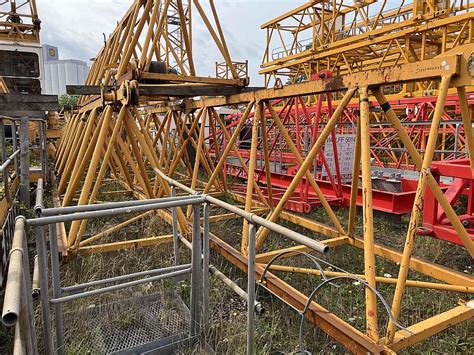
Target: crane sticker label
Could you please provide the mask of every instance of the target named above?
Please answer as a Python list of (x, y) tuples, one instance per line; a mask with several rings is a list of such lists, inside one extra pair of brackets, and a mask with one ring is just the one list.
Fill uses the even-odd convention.
[[(356, 142), (356, 134), (335, 134), (337, 155), (339, 164), (339, 169), (341, 176), (342, 183), (351, 182)], [(330, 173), (337, 182), (336, 160), (334, 152), (333, 137), (330, 135), (325, 143), (324, 150), (324, 156), (328, 166)], [(326, 179), (329, 175), (323, 163), (321, 176)]]

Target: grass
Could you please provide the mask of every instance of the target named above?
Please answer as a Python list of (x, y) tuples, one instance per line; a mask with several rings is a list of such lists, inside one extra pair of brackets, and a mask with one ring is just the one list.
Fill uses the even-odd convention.
[[(63, 284), (68, 285), (155, 268), (173, 265), (172, 245), (152, 247), (78, 257), (61, 268)], [(209, 289), (210, 295), (210, 323), (205, 335), (206, 341), (217, 354), (244, 354), (246, 350), (246, 303), (219, 281), (211, 276)], [(256, 348), (258, 354), (281, 354), (294, 353), (299, 350), (299, 330), (301, 318), (295, 311), (270, 294), (261, 289), (258, 294), (266, 310), (256, 321)], [(326, 285), (317, 295), (316, 301), (363, 332), (365, 325), (365, 303), (364, 288), (355, 281)], [(460, 299), (468, 300), (465, 294), (414, 288), (408, 288), (404, 298), (401, 319), (402, 325), (410, 325), (456, 306)], [(407, 353), (455, 353), (466, 354), (474, 352), (474, 324), (470, 321), (451, 328), (402, 352)], [(463, 248), (428, 237), (418, 237), (413, 254), (465, 273), (472, 275), (472, 262), (468, 254)], [(141, 286), (68, 303), (65, 307), (66, 313), (91, 306), (155, 293), (176, 286), (186, 301), (190, 291), (190, 282), (188, 278), (177, 285), (173, 280)], [(171, 228), (155, 216), (142, 220), (116, 234), (104, 238), (101, 242), (121, 240), (167, 234), (171, 233)], [(363, 273), (363, 251), (349, 246), (339, 246), (322, 260), (354, 273)], [(377, 217), (374, 228), (377, 243), (401, 249), (404, 243), (407, 218), (403, 218), (399, 226)], [(305, 344), (307, 349), (315, 353), (346, 354), (346, 350), (317, 328), (305, 323)], [(211, 231), (235, 248), (240, 249), (242, 221), (235, 219), (211, 224)], [(281, 279), (308, 295), (321, 281), (321, 277), (275, 272)], [(231, 265), (221, 256), (213, 252), (211, 263), (245, 289), (246, 285), (246, 275)], [(399, 265), (377, 256), (377, 275), (397, 277)], [(122, 221), (123, 217), (111, 219), (99, 219), (88, 223), (88, 232), (92, 234)], [(70, 353), (84, 353), (82, 342), (87, 333), (79, 331), (74, 334), (69, 333)], [(270, 250), (291, 246), (292, 242), (271, 233), (263, 249)], [(117, 328), (124, 329), (134, 326), (140, 320), (131, 312), (122, 314), (115, 320)], [(284, 265), (304, 267), (315, 267), (308, 259), (299, 256), (282, 261)], [(5, 344), (0, 354), (11, 348), (12, 331), (0, 329), (0, 344)], [(317, 209), (306, 217), (325, 223), (330, 223), (324, 211)], [(378, 288), (390, 305), (394, 286), (379, 284)], [(315, 239), (323, 239), (322, 235), (306, 231), (287, 222), (280, 223)], [(379, 301), (379, 324), (383, 335), (388, 316), (382, 311), (382, 305)], [(415, 272), (410, 272), (410, 279), (430, 281), (434, 280)], [(181, 349), (180, 354), (199, 354), (203, 351), (196, 347), (192, 349)], [(335, 212), (342, 221), (347, 220), (347, 209), (341, 208)], [(190, 255), (186, 247), (181, 247), (182, 262), (189, 261)], [(357, 233), (361, 236), (361, 217), (357, 216)], [(219, 209), (213, 208), (211, 214), (220, 213)]]

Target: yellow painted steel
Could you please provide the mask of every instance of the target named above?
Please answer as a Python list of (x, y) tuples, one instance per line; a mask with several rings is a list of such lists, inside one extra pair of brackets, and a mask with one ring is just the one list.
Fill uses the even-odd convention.
[[(332, 247), (342, 246), (364, 249), (364, 277), (374, 288), (379, 283), (395, 285), (393, 311), (397, 319), (402, 313), (403, 290), (408, 286), (452, 292), (473, 293), (473, 278), (411, 255), (424, 190), (428, 185), (472, 256), (474, 248), (467, 232), (428, 169), (436, 146), (435, 141), (445, 96), (449, 93), (459, 93), (462, 124), (470, 126), (472, 113), (465, 96), (473, 82), (467, 63), (474, 48), (473, 17), (469, 7), (454, 5), (445, 13), (436, 8), (442, 2), (430, 1), (428, 5), (405, 6), (393, 13), (394, 23), (386, 23), (387, 12), (381, 9), (370, 19), (358, 18), (344, 27), (345, 31), (366, 30), (349, 36), (339, 29), (335, 20), (349, 14), (359, 14), (377, 2), (368, 0), (355, 9), (341, 2), (321, 0), (311, 1), (265, 24), (268, 34), (262, 71), (268, 78), (283, 75), (301, 83), (225, 96), (178, 99), (154, 95), (140, 97), (133, 85), (180, 85), (185, 88), (214, 85), (240, 87), (245, 85), (231, 59), (214, 4), (211, 0), (209, 16), (199, 1), (166, 1), (135, 0), (96, 58), (87, 81), (88, 85), (122, 86), (131, 96), (125, 95), (121, 89), (115, 94), (81, 96), (81, 111), (69, 119), (64, 128), (56, 163), (63, 205), (93, 203), (102, 189), (106, 170), (110, 170), (111, 178), (137, 198), (171, 196), (170, 185), (154, 172), (161, 171), (200, 192), (221, 195), (244, 205), (245, 210), (258, 214), (268, 214), (267, 220), (289, 222), (308, 232), (316, 232), (328, 238), (323, 242)], [(370, 124), (374, 122), (381, 125), (385, 119), (394, 128), (414, 164), (421, 172), (417, 194), (405, 246), (402, 250), (394, 250), (375, 243), (374, 220), (371, 195)], [(329, 204), (309, 169), (349, 103), (353, 103), (360, 98), (348, 223), (342, 222)], [(439, 332), (448, 326), (472, 318), (472, 312), (465, 308), (457, 308), (411, 326), (415, 335), (399, 332), (389, 323), (387, 337), (379, 340), (388, 346), (378, 345), (376, 298), (371, 290), (366, 289), (367, 330), (360, 332), (342, 322), (337, 330), (334, 325), (324, 323), (325, 330), (349, 349), (361, 349), (360, 343), (366, 344), (365, 351), (397, 351)], [(332, 95), (336, 109), (324, 124), (317, 140), (305, 156), (299, 153), (295, 139), (276, 113), (276, 100), (315, 95)], [(387, 101), (382, 91), (395, 85), (400, 90), (387, 94), (389, 98), (431, 93), (439, 98), (432, 120), (432, 128), (423, 158), (416, 149), (412, 141), (424, 137), (409, 137), (393, 109), (373, 112), (368, 102), (372, 93), (385, 110)], [(193, 59), (190, 9), (193, 4), (233, 77), (224, 79), (199, 76)], [(82, 241), (81, 237), (86, 231), (86, 222), (73, 222), (68, 232), (68, 249), (83, 255), (171, 242), (171, 235), (93, 245), (102, 237), (113, 233), (145, 216), (141, 214)], [(280, 136), (299, 168), (290, 185), (274, 206), (270, 174), (269, 131), (270, 124)], [(333, 226), (283, 210), (304, 177), (313, 187)], [(284, 40), (283, 31), (297, 37), (304, 29), (312, 33), (309, 46), (296, 51), (298, 41), (283, 49), (283, 57), (273, 60), (270, 41), (276, 38)], [(247, 226), (244, 221), (240, 254), (216, 236), (212, 245), (226, 257), (233, 254), (235, 265), (245, 270)], [(236, 159), (247, 178), (245, 197), (232, 190), (232, 182), (223, 169), (230, 158)], [(241, 133), (255, 104), (250, 159), (246, 163), (238, 147)], [(401, 264), (398, 279), (376, 276), (375, 255)], [(357, 235), (356, 202), (360, 170), (362, 175), (364, 233), (362, 239)], [(298, 251), (311, 252), (304, 246), (289, 246), (259, 254), (256, 259), (263, 264), (283, 251), (290, 258)], [(243, 114), (232, 126), (215, 108), (228, 105), (246, 105)], [(278, 278), (282, 286), (281, 297), (291, 303), (305, 298), (299, 292)], [(264, 195), (255, 175), (256, 157), (263, 159), (268, 196)], [(178, 208), (179, 229), (183, 235), (188, 236), (190, 215)], [(272, 265), (272, 270), (316, 274), (318, 270)], [(414, 270), (444, 283), (408, 279), (408, 270)], [(309, 77), (324, 69), (332, 71), (333, 77), (308, 82)], [(261, 226), (257, 234), (257, 250), (263, 247), (269, 231)], [(232, 214), (220, 212), (209, 220), (214, 223), (237, 217)], [(184, 36), (177, 41), (170, 36), (170, 26), (178, 26)], [(172, 224), (171, 215), (166, 211), (157, 211), (156, 216)], [(468, 152), (472, 154), (473, 138), (468, 132), (465, 136)], [(300, 20), (304, 11), (316, 11), (313, 19)], [(164, 63), (163, 73), (152, 72), (157, 62)], [(259, 152), (257, 138), (260, 129), (264, 140)], [(166, 20), (172, 12), (178, 20), (173, 25)], [(279, 26), (293, 18), (297, 25)], [(219, 129), (227, 145), (220, 145)], [(193, 164), (190, 152), (193, 148), (197, 154)], [(213, 137), (213, 144), (206, 142), (207, 136)], [(136, 102), (129, 99), (136, 94)]]
[[(253, 189), (255, 182), (255, 171), (257, 160), (258, 130), (259, 130), (260, 122), (263, 116), (264, 105), (261, 101), (256, 103), (256, 111), (252, 121), (251, 142), (251, 146), (249, 162), (249, 167), (247, 175), (248, 180), (247, 185), (244, 210), (247, 212), (251, 211), (253, 196)], [(248, 245), (249, 231), (248, 222), (245, 218), (243, 221), (242, 234), (241, 250), (243, 255), (248, 255)]]
[[(370, 132), (368, 90), (367, 86), (359, 89), (360, 99), (360, 120), (358, 125), (360, 125), (361, 145), (362, 177), (363, 220), (364, 260), (364, 272), (368, 285), (376, 290), (376, 269), (374, 247), (373, 211), (372, 198), (372, 178), (370, 142)], [(367, 333), (373, 340), (378, 340), (378, 328), (377, 297), (374, 291), (367, 287), (366, 290), (366, 325)]]
[[(406, 286), (409, 287), (425, 288), (450, 292), (456, 292), (472, 294), (474, 293), (474, 287), (429, 282), (414, 280), (406, 280)], [(321, 271), (316, 269), (305, 268), (272, 264), (269, 268), (270, 270), (294, 273), (301, 273), (321, 276)], [(355, 276), (361, 279), (366, 279), (364, 274), (353, 274), (341, 272), (325, 270), (324, 275), (328, 277), (347, 276)], [(376, 276), (375, 279), (377, 283), (396, 285), (398, 279), (394, 278)], [(257, 260), (258, 263), (262, 263), (261, 265), (265, 265), (259, 260)], [(402, 331), (400, 333), (407, 333)]]

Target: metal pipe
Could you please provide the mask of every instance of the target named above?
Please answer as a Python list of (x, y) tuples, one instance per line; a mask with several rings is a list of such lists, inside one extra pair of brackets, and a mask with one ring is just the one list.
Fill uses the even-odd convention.
[(99, 289), (88, 291), (72, 295), (50, 300), (50, 304), (63, 303), (68, 302), (82, 298), (87, 297), (98, 295), (103, 293), (110, 292), (122, 289), (139, 285), (145, 283), (159, 281), (167, 278), (171, 278), (191, 273), (191, 268), (187, 268), (182, 270), (168, 273), (138, 280), (132, 281), (117, 285), (106, 287)]
[[(5, 133), (4, 124), (2, 119), (0, 119), (0, 139), (1, 157), (2, 161), (8, 161), (7, 156), (6, 144), (5, 137)], [(2, 176), (4, 187), (4, 194), (7, 201), (7, 202), (11, 202), (10, 190), (8, 182), (9, 182), (9, 177), (7, 169), (3, 169), (2, 172)]]
[(209, 236), (209, 219), (210, 207), (208, 203), (204, 203), (203, 214), (203, 270), (202, 268), (203, 276), (203, 327), (205, 331), (208, 325), (209, 315), (209, 271), (210, 259)]
[(46, 126), (46, 122), (42, 121), (39, 125), (40, 125), (40, 141), (42, 156), (42, 170), (44, 175), (43, 175), (46, 182), (50, 181), (49, 180), (48, 176), (50, 171), (47, 169), (48, 157), (47, 139)]
[[(209, 269), (211, 273), (226, 285), (233, 291), (248, 304), (248, 293), (244, 290), (237, 284), (220, 271), (214, 266), (210, 265)], [(261, 303), (255, 300), (254, 307), (256, 314), (261, 314), (265, 311)]]
[[(422, 161), (415, 198), (402, 255), (397, 283), (394, 293), (392, 304), (392, 311), (397, 321), (401, 310), (402, 297), (404, 292), (409, 271), (411, 258), (414, 246), (414, 242), (417, 229), (422, 216), (423, 199), (428, 183), (429, 169), (431, 165), (437, 140), (439, 128), (439, 122), (444, 112), (444, 105), (451, 81), (451, 76), (443, 76), (440, 83), (437, 103), (434, 111), (425, 154)], [(386, 339), (389, 345), (393, 341), (396, 330), (396, 324), (390, 319), (387, 326)]]
[[(172, 217), (173, 239), (173, 243), (174, 261), (174, 265), (178, 265), (179, 263), (179, 244), (178, 231), (177, 208), (173, 206), (172, 211)], [(176, 197), (176, 188), (173, 186), (171, 189), (171, 195), (172, 197)]]
[[(209, 195), (203, 195), (205, 201), (225, 209), (237, 215), (246, 219), (250, 222), (263, 226), (272, 231), (282, 235), (294, 241), (321, 253), (325, 254), (329, 252), (329, 247), (323, 243), (311, 239), (301, 234), (279, 225), (250, 212), (247, 212), (237, 207), (213, 197)], [(155, 168), (154, 171), (170, 184), (186, 192), (193, 194), (196, 192), (188, 187), (172, 179), (159, 170)]]
[(41, 216), (42, 209), (44, 208), (43, 195), (44, 195), (43, 180), (42, 178), (39, 178), (37, 182), (36, 199), (34, 210), (37, 216)]
[[(16, 123), (14, 122), (12, 122), (11, 127), (12, 132), (13, 148), (13, 149), (15, 153), (18, 149), (18, 153), (19, 153), (17, 137), (17, 130)], [(18, 156), (16, 155), (14, 159), (14, 169), (17, 176), (19, 176), (19, 171)]]
[(192, 244), (192, 254), (191, 259), (192, 266), (190, 304), (191, 325), (190, 330), (190, 336), (194, 336), (200, 334), (200, 325), (201, 321), (200, 316), (201, 301), (202, 295), (201, 291), (202, 283), (201, 277), (202, 273), (202, 245), (201, 240), (200, 217), (200, 205), (194, 205), (193, 210)]
[(20, 152), (20, 150), (18, 149), (16, 150), (15, 150), (13, 154), (8, 157), (0, 167), (0, 173), (3, 173), (7, 167), (11, 164)]
[[(252, 127), (251, 145), (247, 177), (247, 184), (245, 198), (245, 202), (244, 207), (246, 212), (251, 211), (253, 196), (253, 189), (255, 182), (255, 169), (257, 161), (258, 132), (259, 124), (261, 117), (265, 114), (263, 113), (264, 107), (262, 101), (257, 101), (256, 107), (255, 114), (253, 118)], [(244, 255), (248, 253), (248, 235), (249, 231), (248, 224), (248, 220), (244, 219), (243, 222), (242, 233), (241, 246), (241, 250)]]
[(16, 326), (15, 333), (16, 338), (20, 337), (26, 353), (36, 353), (36, 338), (32, 329), (33, 317), (33, 309), (28, 297), (32, 297), (27, 293), (31, 291), (31, 285), (29, 280), (28, 261), (27, 247), (24, 227), (25, 225), (25, 218), (21, 216), (15, 219), (15, 228), (10, 255), (9, 268), (2, 315), (2, 321), (5, 326)]
[[(0, 115), (0, 119), (2, 119), (8, 121), (14, 122), (15, 121), (21, 121), (22, 118), (20, 117), (13, 117), (5, 115)], [(31, 121), (45, 121), (45, 119), (44, 118), (32, 117), (28, 119)]]
[(250, 222), (249, 227), (248, 254), (248, 262), (247, 277), (248, 281), (247, 290), (248, 295), (247, 312), (247, 354), (252, 355), (255, 353), (254, 344), (254, 323), (255, 311), (254, 307), (255, 301), (255, 276), (256, 238), (256, 228), (254, 224)]
[(32, 226), (48, 225), (49, 224), (96, 218), (107, 217), (125, 214), (143, 212), (150, 210), (163, 209), (179, 206), (195, 205), (204, 202), (204, 197), (197, 196), (192, 199), (174, 201), (142, 205), (130, 207), (116, 208), (106, 210), (77, 213), (72, 214), (37, 218), (27, 220), (27, 223)]
[(51, 317), (49, 299), (48, 272), (46, 248), (44, 226), (39, 226), (36, 230), (36, 245), (38, 257), (38, 266), (40, 278), (40, 286), (41, 292), (40, 296), (42, 316), (44, 348), (46, 354), (52, 354), (53, 352)]
[(152, 204), (162, 202), (179, 201), (193, 199), (197, 196), (172, 196), (172, 197), (141, 200), (126, 201), (120, 202), (115, 202), (100, 204), (83, 205), (62, 207), (48, 208), (41, 210), (42, 217), (71, 214), (72, 213), (84, 212), (99, 211), (118, 208), (140, 206)]
[[(52, 278), (53, 298), (57, 298), (61, 297), (62, 293), (60, 283), (59, 254), (58, 248), (57, 235), (56, 224), (49, 225), (50, 249), (51, 266)], [(55, 307), (56, 333), (56, 348), (59, 354), (65, 354), (64, 343), (63, 311), (61, 304), (56, 304)]]
[(3, 304), (2, 319), (2, 323), (6, 326), (14, 326), (17, 322), (20, 316), (22, 286), (23, 270), (23, 257), (25, 252), (23, 243), (24, 223), (24, 217), (21, 216), (16, 219), (15, 226), (15, 230), (12, 242), (12, 247), (9, 256), (9, 263), (5, 293)]
[[(374, 237), (373, 214), (371, 167), (370, 126), (370, 117), (368, 91), (368, 87), (364, 87), (359, 90), (360, 102), (360, 121), (359, 121), (361, 136), (361, 165), (363, 197), (363, 211), (364, 227), (363, 231), (364, 241), (364, 271), (367, 282), (372, 288), (376, 288), (375, 271), (376, 263), (374, 249)], [(377, 341), (378, 339), (378, 327), (377, 298), (372, 289), (367, 287), (365, 291), (366, 305), (366, 330), (368, 336)]]
[(19, 133), (20, 142), (20, 202), (26, 206), (28, 209), (30, 205), (30, 192), (29, 190), (30, 186), (29, 177), (30, 163), (29, 156), (30, 152), (29, 141), (29, 117), (22, 117), (20, 121), (20, 135)]
[(32, 295), (33, 299), (38, 299), (38, 298), (40, 295), (39, 274), (38, 261), (38, 257), (39, 256), (35, 255), (34, 260), (33, 276), (32, 285)]
[[(33, 309), (28, 299), (31, 295), (31, 287), (29, 292), (28, 289), (27, 283), (29, 280), (26, 276), (25, 261), (28, 262), (27, 258), (23, 258), (23, 266), (22, 283), (20, 299), (21, 307), (20, 312), (20, 316), (18, 320), (20, 335), (22, 341), (25, 345), (27, 354), (37, 354), (36, 347), (37, 346), (33, 347), (32, 336), (34, 334), (33, 325)], [(24, 237), (24, 244), (26, 247), (26, 240)], [(29, 311), (31, 306), (31, 312)]]
[(98, 280), (76, 285), (61, 288), (62, 292), (72, 293), (76, 291), (81, 290), (88, 288), (102, 285), (130, 279), (140, 277), (152, 275), (156, 274), (160, 274), (172, 271), (178, 271), (186, 269), (191, 267), (191, 264), (185, 264), (164, 268), (150, 270), (124, 275)]
[[(23, 301), (22, 308), (26, 313), (25, 316), (21, 317), (22, 324), (21, 328), (24, 329), (24, 332), (27, 337), (27, 350), (31, 353), (37, 354), (37, 345), (36, 332), (34, 328), (34, 312), (32, 294), (32, 286), (31, 279), (29, 257), (27, 253), (23, 257), (23, 280), (24, 286), (22, 296)], [(23, 245), (25, 246), (26, 252), (28, 251), (28, 244), (24, 227), (25, 222), (24, 218), (21, 218), (23, 226)]]
[(20, 326), (18, 322), (15, 327), (14, 340), (13, 355), (27, 355), (27, 352), (25, 346), (26, 345), (21, 336)]
[[(459, 132), (460, 124), (458, 124), (460, 123), (456, 124), (454, 140), (454, 159), (457, 159), (458, 155), (459, 136)], [(474, 168), (473, 166), (472, 168)]]
[[(209, 264), (209, 270), (211, 274), (215, 276), (220, 280), (226, 285), (248, 304), (248, 293), (244, 290), (236, 283), (229, 278), (214, 266)], [(260, 315), (265, 311), (261, 303), (256, 300), (254, 306), (256, 314)], [(189, 250), (193, 249), (191, 243), (184, 237), (180, 236), (179, 239)]]
[(45, 176), (45, 161), (44, 150), (43, 139), (44, 139), (43, 135), (42, 122), (38, 122), (37, 124), (39, 136), (39, 149), (40, 157), (41, 171), (43, 176)]

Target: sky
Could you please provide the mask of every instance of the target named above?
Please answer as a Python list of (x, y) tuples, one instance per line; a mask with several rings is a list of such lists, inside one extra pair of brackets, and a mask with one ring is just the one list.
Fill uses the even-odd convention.
[[(41, 42), (59, 47), (60, 59), (79, 59), (90, 63), (89, 59), (94, 57), (103, 45), (103, 32), (108, 37), (131, 4), (133, 0), (36, 0), (39, 16), (42, 22)], [(304, 0), (214, 0), (232, 59), (238, 61), (249, 60), (249, 72), (251, 79), (251, 85), (262, 85), (263, 81), (257, 74), (263, 55), (265, 47), (265, 31), (260, 29), (261, 24), (305, 2)], [(194, 60), (197, 67), (197, 74), (202, 76), (215, 75), (215, 61), (221, 61), (221, 57), (210, 36), (200, 22), (196, 21), (193, 27), (193, 44)], [(203, 6), (208, 0), (201, 0)]]

